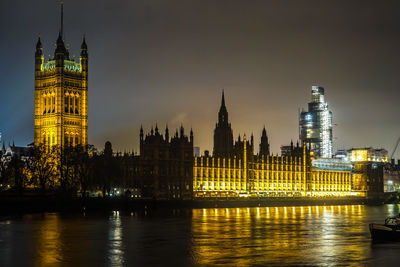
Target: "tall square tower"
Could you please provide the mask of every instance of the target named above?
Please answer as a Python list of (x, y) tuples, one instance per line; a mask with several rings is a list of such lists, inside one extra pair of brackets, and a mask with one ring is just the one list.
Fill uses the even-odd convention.
[(44, 61), (43, 48), (39, 37), (36, 47), (35, 58), (35, 98), (34, 121), (34, 145), (45, 144), (49, 146), (58, 145), (62, 146), (77, 145), (87, 146), (88, 140), (88, 55), (86, 42), (84, 36), (81, 46), (80, 60), (77, 62), (69, 57), (69, 52), (64, 43), (63, 35), (62, 18), (61, 21), (61, 29), (56, 44), (56, 48), (54, 54), (54, 58)]

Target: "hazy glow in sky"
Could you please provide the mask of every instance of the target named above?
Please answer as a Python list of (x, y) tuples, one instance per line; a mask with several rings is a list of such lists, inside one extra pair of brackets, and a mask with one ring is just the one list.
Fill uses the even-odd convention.
[[(121, 150), (138, 150), (140, 124), (147, 130), (156, 123), (163, 130), (167, 122), (172, 133), (182, 122), (188, 132), (193, 126), (196, 147), (212, 150), (213, 134), (220, 102), (221, 90), (225, 89), (226, 103), (235, 138), (240, 134), (254, 132), (257, 148), (263, 125), (267, 127), (273, 153), (279, 152), (280, 146), (298, 138), (298, 110), (310, 101), (311, 85), (325, 86), (326, 99), (333, 113), (335, 148), (345, 148), (365, 146), (383, 147), (391, 151), (400, 133), (399, 94), (400, 1), (290, 1), (188, 0), (173, 1), (152, 0), (132, 1), (83, 1), (65, 1), (65, 38), (71, 49), (71, 55), (78, 55), (82, 36), (85, 32), (89, 51), (89, 142), (101, 148), (106, 140), (110, 140), (115, 148)], [(55, 0), (31, 1), (1, 1), (0, 8), (0, 49), (2, 53), (0, 97), (0, 129), (8, 142), (14, 139), (17, 145), (25, 145), (33, 141), (34, 50), (38, 32), (41, 36), (45, 55), (53, 54), (59, 26), (59, 5)]]

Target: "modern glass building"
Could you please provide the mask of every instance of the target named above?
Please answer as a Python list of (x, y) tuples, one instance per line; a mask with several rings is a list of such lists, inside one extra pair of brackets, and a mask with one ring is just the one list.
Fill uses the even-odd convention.
[(332, 112), (328, 110), (328, 105), (324, 98), (324, 88), (319, 86), (312, 86), (312, 100), (308, 104), (308, 111), (302, 111), (300, 114), (299, 122), (300, 140), (311, 146), (311, 150), (315, 157), (332, 158)]

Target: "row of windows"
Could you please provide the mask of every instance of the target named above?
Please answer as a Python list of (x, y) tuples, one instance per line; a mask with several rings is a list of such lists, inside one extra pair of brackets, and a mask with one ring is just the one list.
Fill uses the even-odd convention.
[[(298, 165), (289, 165), (273, 164), (264, 166), (264, 168), (255, 168), (249, 164), (247, 167), (247, 169), (251, 169), (257, 171), (266, 171), (270, 170), (283, 171), (300, 171), (305, 168), (302, 167), (304, 166)], [(244, 167), (242, 166), (238, 165), (234, 166), (233, 165), (229, 167), (228, 166), (224, 168), (209, 166), (202, 166), (196, 168), (202, 169), (202, 168), (206, 169), (225, 170), (223, 169), (228, 170), (242, 168)]]
[[(65, 81), (64, 84), (66, 86), (80, 88), (80, 84), (75, 82), (73, 82)], [(47, 87), (54, 86), (52, 87), (56, 86), (56, 82), (54, 81), (50, 82), (46, 82), (42, 84), (42, 87)]]
[[(72, 96), (65, 96), (64, 109), (65, 113), (76, 114), (80, 114), (80, 106), (81, 102), (79, 97), (71, 95)], [(56, 111), (56, 104), (55, 95), (50, 95), (46, 96), (42, 96), (41, 100), (43, 109), (42, 110), (42, 114), (55, 113)]]
[(78, 96), (70, 95), (69, 95), (64, 97), (64, 102), (65, 100), (64, 106), (64, 110), (66, 113), (75, 114), (80, 114), (80, 99)]
[[(65, 135), (64, 138), (64, 144), (67, 146), (72, 145), (72, 146), (76, 145), (81, 144), (81, 138), (80, 140), (79, 136), (73, 135)], [(54, 134), (44, 134), (43, 137), (43, 144), (50, 145), (56, 145), (56, 139)]]
[(41, 105), (43, 108), (43, 114), (50, 113), (55, 113), (55, 105), (56, 107), (55, 100), (55, 95), (43, 95), (42, 98), (42, 105)]
[(81, 144), (81, 140), (80, 140), (79, 136), (73, 135), (66, 135), (68, 134), (64, 135), (64, 145), (67, 146), (73, 146)]

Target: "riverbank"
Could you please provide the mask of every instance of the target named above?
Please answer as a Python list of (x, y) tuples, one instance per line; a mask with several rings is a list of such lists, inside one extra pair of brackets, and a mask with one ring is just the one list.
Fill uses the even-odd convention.
[(188, 209), (211, 208), (228, 208), (251, 207), (268, 207), (291, 206), (355, 205), (379, 205), (384, 203), (379, 200), (368, 200), (364, 198), (357, 197), (335, 198), (308, 198), (304, 197), (290, 198), (256, 198), (234, 199), (223, 199), (219, 198), (211, 199), (179, 200), (164, 200), (142, 199), (120, 198), (88, 198), (84, 199), (78, 198), (65, 198), (54, 195), (47, 195), (45, 196), (35, 196), (4, 197), (0, 196), (0, 214), (4, 215), (15, 213), (59, 212), (65, 211), (70, 212), (110, 211), (113, 210), (146, 210), (179, 208)]

